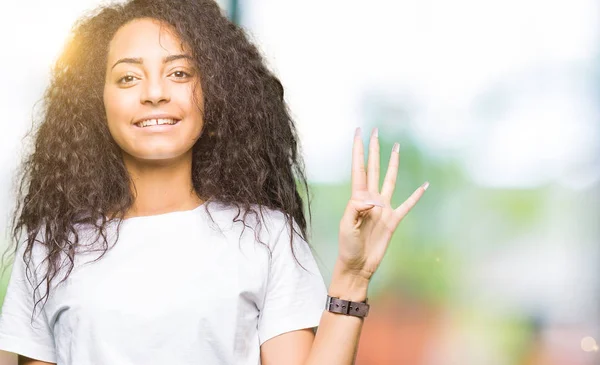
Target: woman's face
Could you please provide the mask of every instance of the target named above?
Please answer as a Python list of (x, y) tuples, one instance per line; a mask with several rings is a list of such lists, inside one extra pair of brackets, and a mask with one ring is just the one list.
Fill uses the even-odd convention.
[(187, 154), (200, 136), (203, 125), (202, 105), (197, 105), (193, 97), (194, 87), (196, 87), (196, 100), (201, 104), (203, 99), (200, 84), (200, 77), (190, 58), (191, 54), (182, 46), (182, 42), (170, 31), (169, 27), (150, 18), (132, 20), (120, 28), (110, 42), (103, 98), (110, 132), (112, 136), (124, 153), (124, 157), (139, 160), (163, 160), (174, 159)]

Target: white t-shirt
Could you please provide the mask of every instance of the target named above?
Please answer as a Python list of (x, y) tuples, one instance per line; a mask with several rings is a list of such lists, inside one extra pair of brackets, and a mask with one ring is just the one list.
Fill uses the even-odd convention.
[[(271, 248), (272, 258), (264, 245), (256, 241), (253, 230), (247, 227), (242, 233), (243, 222), (233, 222), (238, 210), (211, 202), (209, 211), (221, 230), (216, 229), (205, 211), (204, 204), (192, 210), (125, 219), (122, 223), (117, 244), (98, 261), (92, 262), (100, 253), (76, 255), (75, 268), (66, 281), (51, 290), (49, 299), (42, 312), (39, 305), (31, 325), (33, 305), (31, 286), (25, 277), (22, 249), (17, 254), (0, 318), (0, 349), (60, 365), (111, 365), (260, 364), (260, 345), (272, 337), (290, 331), (318, 326), (324, 307), (327, 291), (319, 269), (307, 243), (294, 234), (294, 253), (306, 271), (294, 261), (290, 245), (290, 231), (282, 213), (268, 209), (260, 236)], [(36, 266), (44, 256), (40, 248), (33, 252)]]

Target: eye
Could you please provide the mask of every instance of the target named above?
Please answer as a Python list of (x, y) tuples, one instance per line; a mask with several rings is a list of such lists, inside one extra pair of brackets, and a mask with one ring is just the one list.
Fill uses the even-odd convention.
[(136, 77), (132, 75), (127, 75), (121, 78), (117, 81), (120, 84), (124, 84), (132, 82)]
[(179, 70), (174, 72), (171, 74), (176, 76), (176, 77), (181, 79), (182, 78), (190, 77), (192, 76), (188, 73), (184, 71)]

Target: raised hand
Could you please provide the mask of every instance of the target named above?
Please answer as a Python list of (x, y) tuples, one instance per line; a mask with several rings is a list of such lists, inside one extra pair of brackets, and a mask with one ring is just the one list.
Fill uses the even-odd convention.
[(379, 189), (380, 172), (378, 130), (374, 128), (370, 139), (367, 171), (364, 166), (364, 149), (360, 133), (360, 128), (357, 128), (354, 139), (352, 159), (352, 194), (340, 223), (339, 240), (339, 253), (336, 265), (341, 273), (354, 275), (358, 278), (368, 281), (379, 266), (383, 258), (393, 234), (399, 223), (415, 205), (429, 186), (428, 181), (417, 189), (409, 198), (396, 208), (391, 207), (391, 200), (395, 187), (399, 164), (399, 143), (394, 144), (386, 175), (380, 192)]

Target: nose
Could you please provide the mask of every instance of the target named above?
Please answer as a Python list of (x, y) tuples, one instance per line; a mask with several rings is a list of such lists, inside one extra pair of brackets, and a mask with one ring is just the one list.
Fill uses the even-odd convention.
[(150, 77), (146, 79), (145, 86), (141, 95), (141, 103), (144, 104), (149, 103), (154, 104), (158, 104), (162, 102), (170, 102), (170, 92), (166, 80), (160, 77)]

